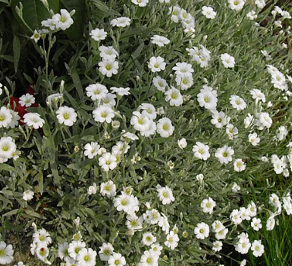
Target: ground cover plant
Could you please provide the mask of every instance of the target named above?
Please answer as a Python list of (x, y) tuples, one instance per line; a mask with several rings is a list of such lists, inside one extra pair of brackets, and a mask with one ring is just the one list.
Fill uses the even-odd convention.
[(0, 207), (1, 217), (0, 240), (0, 265), (64, 265), (69, 266), (119, 265), (290, 265), (292, 257), (289, 251), (292, 205), (289, 176), (292, 170), (291, 111), (291, 35), (289, 5), (280, 6), (280, 1), (250, 0), (199, 1), (149, 0), (62, 0), (16, 1), (0, 0), (1, 24), (0, 60), (1, 64), (0, 153)]

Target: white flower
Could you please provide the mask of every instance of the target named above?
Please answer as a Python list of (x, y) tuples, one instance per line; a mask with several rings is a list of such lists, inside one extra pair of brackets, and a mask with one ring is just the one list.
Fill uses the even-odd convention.
[(178, 145), (180, 149), (183, 149), (187, 147), (187, 142), (185, 138), (181, 138), (183, 139), (178, 140)]
[(156, 243), (155, 243), (151, 245), (151, 249), (155, 254), (156, 252), (157, 256), (160, 256), (161, 252), (161, 251), (163, 248), (160, 244)]
[(58, 247), (58, 257), (62, 259), (64, 259), (68, 257), (69, 255), (68, 251), (69, 245), (69, 243), (67, 242), (62, 243), (64, 244), (59, 244)]
[(200, 48), (195, 46), (192, 48), (186, 48), (187, 52), (188, 50), (188, 55), (191, 56), (191, 61), (196, 61), (199, 65), (200, 63), (200, 67), (204, 68), (207, 67), (209, 62), (211, 58), (210, 56), (211, 52), (206, 48), (202, 45), (200, 45)]
[(49, 250), (47, 246), (45, 245), (37, 245), (35, 251), (36, 256), (37, 254), (38, 259), (39, 259), (44, 262), (47, 262), (47, 258), (49, 254)]
[(36, 113), (27, 113), (22, 117), (24, 118), (24, 122), (29, 126), (31, 126), (35, 129), (38, 129), (43, 127), (43, 125), (45, 122), (40, 116), (40, 114)]
[(179, 239), (178, 235), (173, 232), (175, 231), (170, 231), (170, 232), (167, 236), (166, 241), (164, 243), (166, 246), (173, 250), (178, 246)]
[(30, 201), (32, 198), (33, 200), (34, 192), (30, 190), (27, 190), (23, 192), (23, 199), (26, 201)]
[(3, 105), (0, 110), (0, 128), (5, 127), (3, 128), (8, 128), (10, 124), (12, 121), (12, 115), (10, 111), (11, 110), (5, 107)]
[(148, 103), (142, 103), (138, 108), (142, 110), (143, 110), (142, 113), (143, 114), (153, 120), (156, 119), (157, 115), (155, 107), (152, 104)]
[(212, 227), (213, 231), (217, 233), (224, 229), (225, 229), (225, 227), (221, 221), (217, 220), (216, 220), (212, 223)]
[(272, 231), (274, 228), (276, 222), (275, 221), (274, 216), (270, 216), (267, 220), (266, 226), (266, 230), (268, 231)]
[(272, 120), (270, 116), (267, 112), (264, 112), (257, 114), (257, 120), (255, 121), (257, 126), (259, 130), (263, 130), (266, 126), (266, 128), (270, 128), (272, 124)]
[(249, 208), (241, 207), (240, 206), (240, 211), (242, 220), (250, 220), (251, 218), (251, 213)]
[(140, 218), (135, 215), (128, 215), (126, 224), (128, 229), (131, 230), (141, 230), (143, 227), (143, 219), (141, 216)]
[(204, 199), (201, 203), (201, 207), (203, 212), (206, 213), (212, 214), (213, 213), (213, 209), (216, 205), (216, 203), (210, 196), (208, 199)]
[(239, 185), (238, 184), (234, 182), (232, 188), (232, 192), (236, 193), (241, 189)]
[(130, 195), (122, 191), (122, 194), (118, 196), (118, 197), (114, 199), (114, 205), (117, 209), (119, 211), (123, 211), (127, 213), (129, 215), (135, 215), (135, 212), (139, 211), (139, 202), (137, 198), (132, 195)]
[(240, 97), (236, 95), (231, 95), (231, 97), (229, 99), (232, 106), (234, 108), (237, 110), (244, 110), (246, 107), (247, 106), (244, 100)]
[(181, 15), (182, 25), (184, 29), (184, 32), (187, 33), (193, 34), (195, 31), (195, 19), (191, 14), (186, 12), (186, 10), (182, 10)]
[(212, 116), (211, 123), (217, 128), (222, 128), (223, 126), (227, 124), (227, 118), (224, 112), (220, 111), (221, 112), (215, 111), (212, 112)]
[(106, 105), (102, 105), (98, 107), (93, 111), (93, 116), (95, 121), (97, 122), (101, 122), (101, 123), (105, 122), (107, 123), (111, 123), (113, 117), (115, 116), (114, 111), (110, 106)]
[(200, 106), (205, 108), (209, 110), (216, 110), (217, 102), (217, 91), (213, 89), (213, 88), (206, 85), (203, 85), (203, 87), (200, 91), (200, 92), (197, 96), (198, 101)]
[(114, 60), (119, 54), (114, 48), (113, 46), (101, 46), (98, 48), (100, 52), (100, 57), (102, 57), (104, 59), (110, 59)]
[(13, 266), (25, 266), (23, 262), (21, 261), (18, 262), (18, 263)]
[(130, 147), (128, 144), (128, 143), (122, 141), (118, 141), (112, 148), (112, 152), (114, 153), (125, 154), (127, 153)]
[(50, 95), (46, 98), (46, 103), (49, 107), (52, 103), (52, 102), (57, 103), (57, 101), (63, 98), (63, 94), (59, 93), (55, 93)]
[(230, 215), (230, 218), (234, 224), (240, 224), (242, 221), (241, 215), (241, 211), (240, 211), (236, 209), (232, 211)]
[(158, 266), (158, 262), (159, 256), (154, 251), (150, 250), (148, 251), (144, 251), (144, 254), (141, 256), (140, 263), (141, 266)]
[(63, 124), (67, 126), (72, 126), (77, 120), (77, 114), (73, 108), (65, 106), (61, 106), (63, 107), (58, 107), (60, 108), (56, 111), (57, 117), (57, 118), (60, 124)]
[(127, 139), (130, 140), (134, 141), (139, 139), (138, 136), (133, 133), (127, 132), (126, 133), (123, 129), (122, 133), (121, 140), (126, 141)]
[(93, 195), (97, 193), (97, 188), (96, 183), (92, 183), (94, 184), (88, 188), (87, 194), (89, 195)]
[(35, 99), (34, 96), (28, 93), (24, 95), (23, 95), (19, 98), (19, 102), (21, 105), (22, 106), (29, 107), (33, 104), (35, 103)]
[(188, 74), (185, 74), (181, 75), (177, 75), (175, 80), (176, 80), (177, 85), (179, 86), (181, 90), (186, 90), (192, 87), (194, 82), (192, 75)]
[(121, 17), (114, 19), (110, 21), (110, 23), (112, 26), (121, 27), (125, 27), (130, 25), (131, 19), (127, 17)]
[(97, 29), (93, 29), (90, 33), (91, 38), (95, 40), (96, 41), (100, 41), (105, 39), (107, 35), (107, 32), (104, 31), (104, 29), (100, 29), (96, 28)]
[(261, 220), (258, 218), (253, 218), (251, 223), (251, 227), (256, 231), (260, 230), (262, 227)]
[(269, 204), (271, 204), (271, 205), (276, 207), (281, 206), (280, 200), (278, 196), (274, 193), (272, 193), (269, 198)]
[(171, 106), (181, 106), (183, 103), (183, 98), (179, 90), (172, 86), (171, 85), (171, 89), (167, 90), (165, 93), (165, 100), (168, 101)]
[(157, 193), (158, 191), (157, 195), (162, 202), (163, 205), (169, 204), (174, 201), (175, 201), (175, 199), (173, 195), (172, 191), (168, 186), (162, 187), (158, 186), (160, 187), (157, 187)]
[(220, 251), (221, 250), (222, 250), (223, 243), (220, 241), (216, 241), (212, 243), (214, 244), (213, 245), (212, 249), (216, 252)]
[(218, 159), (221, 164), (227, 164), (232, 161), (232, 155), (234, 154), (234, 150), (232, 148), (225, 145), (225, 146), (221, 147), (223, 148), (218, 148), (215, 153), (215, 157)]
[(131, 0), (131, 2), (141, 7), (144, 7), (148, 4), (149, 0)]
[(258, 89), (252, 89), (250, 92), (252, 96), (252, 98), (256, 100), (256, 102), (262, 101), (263, 102), (267, 101), (266, 100), (264, 93), (263, 93)]
[(202, 13), (206, 18), (210, 19), (214, 19), (216, 16), (216, 12), (214, 11), (212, 7), (204, 6), (202, 8)]
[(234, 162), (234, 171), (239, 172), (241, 172), (245, 170), (246, 166), (246, 165), (243, 161), (242, 159), (236, 159)]
[(10, 245), (6, 245), (6, 243), (2, 241), (0, 241), (0, 264), (10, 264), (13, 260), (14, 259), (13, 256), (14, 252), (13, 248), (11, 244)]
[(230, 9), (237, 11), (240, 11), (243, 7), (245, 3), (245, 0), (228, 0), (229, 5)]
[(99, 71), (100, 71), (102, 75), (104, 75), (108, 77), (112, 77), (112, 75), (116, 75), (118, 72), (118, 70), (119, 66), (117, 61), (114, 60), (116, 59), (110, 58), (105, 58), (100, 62), (98, 63), (99, 67)]
[(92, 99), (93, 101), (100, 100), (104, 98), (108, 92), (107, 88), (103, 85), (98, 83), (94, 84), (92, 84), (88, 86), (85, 88), (86, 92), (86, 95)]
[(113, 181), (110, 180), (105, 183), (101, 183), (100, 188), (100, 193), (104, 196), (106, 195), (108, 197), (114, 197), (116, 194), (116, 186), (113, 182)]
[(261, 240), (254, 240), (252, 244), (251, 249), (253, 251), (253, 255), (256, 257), (258, 257), (262, 256), (262, 255), (264, 252), (264, 247), (261, 242)]
[(170, 225), (169, 224), (167, 216), (162, 213), (162, 215), (160, 216), (158, 224), (164, 232), (168, 234), (169, 232)]
[(192, 151), (193, 151), (195, 157), (199, 159), (205, 160), (206, 161), (210, 156), (209, 150), (209, 146), (204, 144), (200, 142), (196, 142), (196, 143), (193, 147)]
[(114, 249), (112, 245), (113, 244), (107, 243), (103, 243), (101, 247), (100, 246), (99, 256), (102, 261), (108, 261), (110, 257), (113, 253)]
[(101, 166), (103, 170), (107, 172), (107, 171), (112, 170), (117, 167), (117, 160), (115, 156), (113, 154), (106, 152), (107, 153), (103, 153), (101, 157), (99, 157), (99, 166)]
[(114, 198), (114, 206), (116, 207), (117, 211), (123, 211), (127, 213), (128, 214), (132, 214), (136, 211), (133, 208), (133, 199), (132, 195), (128, 195), (124, 193)]
[(92, 143), (87, 143), (84, 148), (85, 148), (84, 155), (88, 157), (90, 159), (94, 158), (97, 155), (100, 148), (100, 144), (99, 146), (97, 142), (90, 142)]
[(154, 76), (152, 83), (153, 81), (153, 85), (157, 88), (157, 90), (164, 92), (165, 92), (166, 88), (168, 88), (168, 85), (165, 79), (161, 78), (160, 76), (156, 76), (155, 78)]
[(176, 23), (179, 22), (182, 9), (178, 6), (173, 6), (169, 8), (169, 9), (171, 16), (171, 20)]
[(13, 139), (10, 137), (2, 137), (0, 140), (0, 163), (4, 163), (5, 162), (9, 159), (13, 157), (13, 156), (16, 151), (16, 146)]
[[(222, 54), (221, 55), (221, 60), (225, 68), (233, 68), (235, 64), (235, 60), (234, 57), (226, 53)], [(234, 1), (238, 1), (240, 0), (236, 0)]]
[(148, 68), (153, 72), (160, 72), (160, 71), (165, 69), (166, 63), (165, 63), (163, 58), (159, 56), (157, 57), (151, 57), (149, 62), (148, 64)]
[(250, 18), (248, 19), (253, 20), (257, 18), (257, 16), (256, 12), (253, 10), (251, 11), (247, 14), (247, 18)]
[(244, 120), (245, 129), (246, 128), (247, 128), (251, 126), (254, 120), (254, 118), (249, 112), (247, 116)]
[(76, 259), (79, 265), (86, 266), (95, 266), (96, 264), (96, 258), (97, 252), (93, 250), (90, 248), (82, 248), (78, 253), (77, 257)]
[(194, 232), (196, 236), (197, 239), (204, 239), (208, 237), (209, 235), (209, 228), (208, 224), (207, 224), (203, 222), (202, 222), (198, 224), (197, 225), (194, 230)]
[(226, 132), (228, 136), (228, 138), (232, 140), (233, 139), (238, 137), (238, 129), (232, 124), (227, 124), (226, 128)]
[(288, 134), (288, 131), (286, 127), (285, 126), (281, 126), (277, 129), (276, 134), (276, 136), (279, 141), (281, 141), (285, 139)]
[(167, 38), (163, 36), (157, 35), (155, 35), (151, 37), (151, 43), (158, 45), (160, 47), (162, 47), (170, 43), (170, 40)]
[(39, 245), (47, 246), (52, 243), (52, 240), (49, 233), (44, 229), (40, 229), (36, 231), (33, 235), (33, 241)]
[(221, 239), (225, 239), (228, 232), (228, 229), (224, 227), (225, 228), (219, 231), (215, 234), (216, 239), (220, 240)]
[(158, 120), (157, 127), (157, 131), (160, 135), (161, 137), (166, 138), (172, 135), (174, 131), (174, 126), (172, 124), (170, 119), (168, 118), (162, 118)]
[(65, 263), (67, 263), (63, 266), (76, 266), (77, 265), (77, 261), (69, 257), (65, 257)]
[(39, 31), (38, 30), (34, 30), (33, 35), (29, 38), (35, 41), (35, 43), (37, 43), (41, 37), (41, 35)]
[(44, 27), (46, 27), (53, 31), (54, 30), (56, 30), (57, 17), (55, 17), (55, 20), (51, 19), (50, 18), (45, 20), (41, 21), (41, 25)]
[(124, 257), (119, 253), (113, 253), (109, 258), (108, 262), (109, 266), (122, 266), (126, 265), (126, 261)]
[(76, 260), (79, 252), (84, 248), (85, 248), (86, 244), (83, 242), (79, 240), (77, 241), (72, 241), (69, 245), (68, 252), (71, 258), (74, 258), (72, 259)]
[(192, 75), (192, 74), (194, 71), (194, 69), (193, 69), (191, 64), (183, 62), (179, 62), (171, 69), (175, 70), (175, 74), (178, 75)]
[(130, 93), (129, 90), (130, 92), (130, 88), (128, 87), (125, 88), (121, 87), (117, 88), (119, 87), (111, 87), (110, 90), (115, 93), (119, 95), (119, 96), (123, 96), (131, 94)]
[(152, 244), (156, 242), (156, 237), (151, 233), (149, 232), (145, 232), (147, 233), (143, 233), (142, 240), (142, 244), (147, 246), (151, 246)]
[(251, 246), (248, 236), (246, 233), (241, 233), (238, 237), (239, 239), (237, 243), (236, 245), (235, 243), (235, 250), (240, 253), (243, 254), (247, 254)]
[(115, 99), (116, 97), (116, 95), (111, 93), (108, 93), (102, 98), (101, 103), (103, 105), (110, 105), (108, 106), (114, 107), (116, 103)]
[(252, 133), (248, 135), (249, 142), (254, 146), (257, 146), (259, 144), (260, 140), (260, 139), (257, 134), (258, 133)]
[(249, 212), (251, 217), (255, 217), (257, 214), (257, 208), (256, 204), (252, 201), (248, 206), (247, 209), (248, 207)]
[(161, 105), (161, 107), (157, 108), (157, 114), (160, 115), (164, 115), (165, 113), (164, 109)]
[(265, 0), (256, 0), (255, 3), (257, 6), (257, 7), (261, 9), (266, 5)]
[(70, 13), (66, 10), (65, 9), (61, 9), (60, 12), (60, 14), (56, 14), (52, 17), (52, 21), (54, 25), (55, 24), (56, 29), (60, 29), (65, 30), (69, 28), (74, 22), (72, 18), (71, 17)]
[(151, 122), (151, 120), (148, 115), (147, 115), (144, 113), (142, 114), (137, 111), (134, 111), (130, 121), (131, 125), (133, 125), (135, 130), (137, 130), (141, 132), (144, 131), (148, 130)]

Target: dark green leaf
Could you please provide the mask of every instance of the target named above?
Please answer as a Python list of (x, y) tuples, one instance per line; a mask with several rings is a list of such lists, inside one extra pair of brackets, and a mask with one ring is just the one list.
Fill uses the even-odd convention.
[(18, 65), (20, 57), (20, 52), (21, 48), (19, 39), (17, 35), (14, 35), (13, 42), (13, 46), (14, 62), (14, 69), (16, 73), (18, 69)]

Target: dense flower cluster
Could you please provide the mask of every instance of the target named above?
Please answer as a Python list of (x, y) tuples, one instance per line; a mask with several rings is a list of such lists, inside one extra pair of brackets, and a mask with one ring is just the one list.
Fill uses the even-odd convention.
[[(43, 38), (44, 47), (38, 47), (47, 64), (33, 90), (18, 97), (10, 97), (7, 87), (4, 94), (0, 83), (1, 106), (0, 111), (0, 165), (7, 175), (11, 175), (11, 182), (1, 174), (0, 181), (8, 201), (3, 200), (4, 217), (18, 214), (7, 210), (14, 204), (19, 206), (19, 215), (24, 212), (25, 229), (31, 237), (30, 254), (47, 265), (94, 266), (98, 265), (121, 266), (125, 265), (156, 266), (161, 264), (178, 265), (184, 261), (187, 266), (199, 261), (214, 265), (222, 262), (220, 254), (225, 246), (231, 246), (239, 255), (261, 257), (265, 251), (263, 231), (273, 231), (281, 214), (292, 215), (292, 199), (289, 191), (273, 191), (269, 178), (277, 177), (288, 178), (292, 170), (291, 123), (287, 120), (286, 110), (278, 111), (290, 100), (292, 78), (288, 75), (287, 67), (272, 58), (277, 54), (252, 48), (243, 55), (236, 45), (245, 38), (241, 32), (229, 36), (223, 45), (211, 28), (226, 23), (221, 11), (237, 21), (228, 30), (252, 28), (257, 36), (264, 38), (261, 27), (256, 21), (258, 17), (263, 18), (262, 9), (267, 5), (265, 1), (226, 0), (218, 5), (209, 1), (191, 10), (188, 5), (173, 4), (168, 0), (132, 0), (125, 4), (117, 3), (118, 11), (98, 3), (99, 8), (109, 12), (97, 25), (85, 27), (86, 43), (75, 47), (77, 56), (64, 64), (69, 76), (55, 78), (53, 74), (48, 75), (49, 59), (46, 42), (53, 46), (59, 30), (65, 31), (74, 25), (74, 13), (64, 9), (41, 22), (43, 28), (35, 31), (31, 38), (37, 47)], [(0, 265), (13, 262), (14, 250), (8, 239), (0, 239)], [(283, 19), (291, 18), (289, 13), (276, 6), (272, 11), (271, 28), (281, 28)], [(268, 185), (260, 198), (252, 197), (257, 181)], [(157, 21), (158, 12), (166, 14), (167, 22)], [(248, 66), (254, 57), (257, 62), (258, 72)], [(284, 42), (284, 32), (279, 38)], [(44, 93), (40, 84), (47, 89)], [(247, 264), (244, 259), (239, 265)]]

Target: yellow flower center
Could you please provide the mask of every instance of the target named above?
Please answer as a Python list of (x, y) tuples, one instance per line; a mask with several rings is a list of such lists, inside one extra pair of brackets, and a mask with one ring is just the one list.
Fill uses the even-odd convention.
[(68, 118), (69, 120), (69, 114), (68, 113), (64, 113), (63, 116), (63, 118), (67, 120)]

